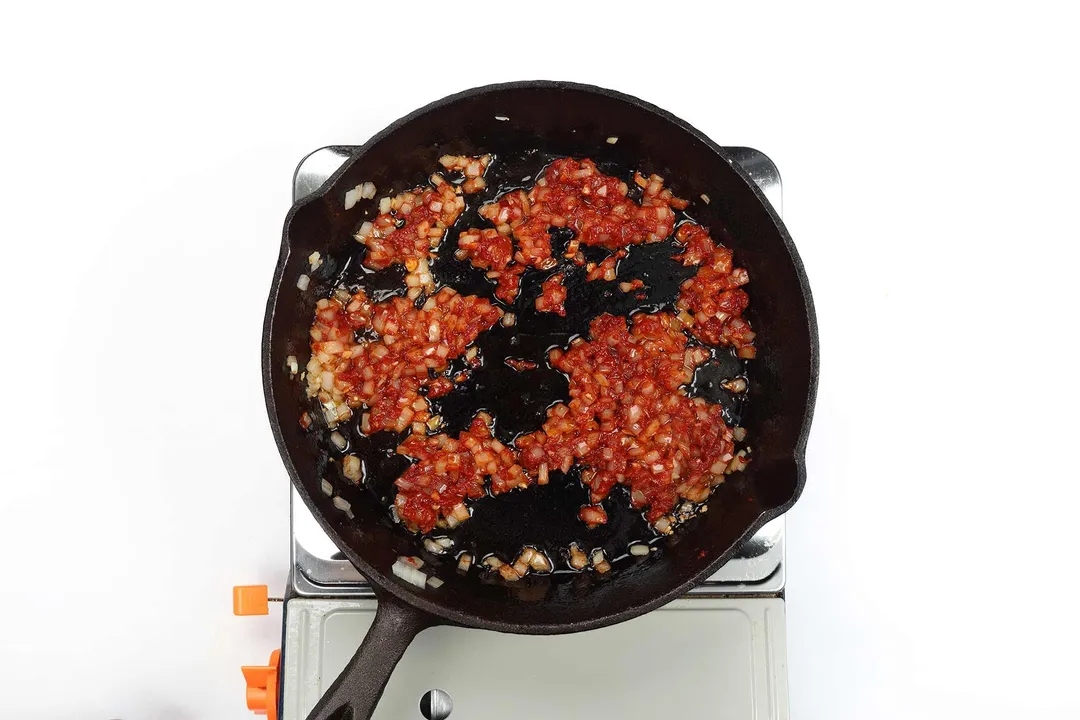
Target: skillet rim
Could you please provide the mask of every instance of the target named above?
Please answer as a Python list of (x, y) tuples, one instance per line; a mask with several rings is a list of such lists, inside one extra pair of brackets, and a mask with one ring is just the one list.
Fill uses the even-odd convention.
[[(637, 617), (680, 597), (712, 575), (729, 560), (739, 547), (765, 524), (788, 511), (801, 496), (806, 480), (805, 452), (816, 401), (819, 370), (819, 350), (816, 314), (805, 268), (783, 221), (745, 170), (716, 143), (698, 129), (667, 111), (632, 95), (592, 85), (564, 81), (534, 80), (491, 84), (472, 88), (439, 99), (396, 120), (360, 146), (334, 146), (349, 149), (351, 156), (317, 190), (293, 205), (285, 219), (280, 250), (264, 318), (261, 351), (264, 397), (274, 439), (293, 486), (324, 531), (347, 558), (372, 585), (381, 600), (386, 593), (403, 604), (446, 622), (494, 631), (542, 635), (575, 632), (600, 628)], [(526, 623), (505, 622), (446, 607), (406, 588), (364, 560), (345, 542), (315, 505), (290, 456), (278, 420), (272, 380), (271, 335), (278, 299), (284, 285), (284, 275), (291, 249), (289, 233), (293, 219), (300, 210), (323, 197), (326, 191), (364, 155), (368, 148), (383, 140), (414, 119), (468, 98), (495, 92), (532, 89), (577, 91), (604, 96), (642, 109), (688, 133), (728, 163), (764, 207), (781, 239), (798, 278), (804, 303), (809, 339), (809, 383), (801, 427), (791, 454), (795, 475), (794, 491), (784, 503), (765, 510), (727, 550), (719, 554), (704, 568), (677, 585), (641, 604), (569, 622), (546, 623), (542, 621)], [(537, 614), (544, 615), (540, 605)]]

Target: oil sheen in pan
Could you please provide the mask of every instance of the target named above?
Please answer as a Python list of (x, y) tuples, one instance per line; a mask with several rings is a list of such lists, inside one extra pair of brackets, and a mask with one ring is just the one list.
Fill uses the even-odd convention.
[[(485, 297), (517, 315), (517, 324), (507, 328), (498, 323), (476, 341), (483, 364), (449, 395), (431, 402), (433, 413), (445, 419), (442, 431), (454, 435), (467, 428), (477, 411), (485, 410), (495, 418), (495, 436), (509, 445), (517, 436), (540, 428), (551, 405), (569, 400), (567, 378), (548, 364), (547, 355), (552, 346), (566, 347), (575, 336), (587, 336), (590, 320), (603, 312), (619, 315), (672, 309), (681, 283), (698, 271), (671, 259), (678, 251), (672, 241), (630, 247), (628, 256), (619, 263), (617, 280), (585, 282), (585, 269), (566, 262), (552, 271), (528, 270), (522, 279), (520, 295), (511, 307), (494, 299), (494, 287), (481, 270), (453, 257), (461, 229), (491, 227), (477, 212), (480, 206), (507, 191), (529, 187), (557, 155), (533, 151), (512, 156), (498, 155), (487, 173), (488, 189), (466, 197), (466, 208), (441, 245), (432, 266), (436, 282), (462, 293)], [(583, 549), (604, 548), (609, 560), (617, 560), (631, 543), (652, 541), (657, 537), (640, 512), (631, 508), (627, 489), (618, 485), (603, 503), (609, 522), (590, 531), (578, 518), (578, 510), (589, 501), (576, 466), (567, 473), (551, 471), (549, 484), (475, 500), (472, 519), (453, 530), (436, 530), (454, 538), (453, 554), (468, 550), (478, 559), (492, 553), (511, 561), (526, 544), (542, 550), (555, 562), (557, 572), (566, 567), (560, 558), (573, 541)], [(411, 462), (394, 451), (404, 436), (384, 431), (368, 437), (358, 432), (358, 414), (338, 430), (348, 438), (349, 451), (364, 459), (364, 485), (389, 509), (395, 494), (394, 481)], [(719, 383), (733, 377), (746, 377), (748, 364), (726, 348), (712, 349), (710, 361), (699, 367), (689, 387), (690, 394), (723, 405), (726, 420), (733, 426), (740, 423), (746, 396), (729, 394)], [(404, 272), (399, 266), (375, 273), (362, 267), (363, 246), (357, 245), (355, 255), (343, 263), (335, 283), (355, 291), (362, 288), (377, 301), (405, 293)], [(568, 293), (565, 317), (534, 310), (542, 281), (556, 272), (562, 272)], [(641, 191), (631, 181), (635, 169), (599, 164), (600, 171), (626, 180), (633, 196)], [(643, 295), (620, 292), (618, 282), (639, 278), (644, 282)], [(553, 234), (553, 253), (559, 258), (572, 233), (556, 230)], [(504, 363), (508, 357), (537, 362), (537, 369), (519, 372)], [(581, 247), (589, 261), (599, 261), (610, 253), (606, 249)], [(726, 239), (722, 228), (710, 227), (711, 234), (721, 243)], [(451, 373), (466, 369), (462, 359), (451, 362)], [(676, 223), (690, 218), (679, 210)]]

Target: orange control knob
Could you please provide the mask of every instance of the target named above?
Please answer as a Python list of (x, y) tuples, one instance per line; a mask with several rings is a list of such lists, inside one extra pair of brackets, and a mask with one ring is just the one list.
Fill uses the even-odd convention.
[(267, 716), (267, 720), (277, 720), (278, 682), (278, 671), (280, 660), (280, 650), (274, 650), (270, 656), (268, 666), (242, 666), (241, 670), (246, 682), (246, 698), (247, 706), (254, 714)]
[(256, 585), (254, 586), (233, 586), (233, 607), (234, 615), (240, 616), (255, 615), (268, 615), (268, 587), (264, 585)]

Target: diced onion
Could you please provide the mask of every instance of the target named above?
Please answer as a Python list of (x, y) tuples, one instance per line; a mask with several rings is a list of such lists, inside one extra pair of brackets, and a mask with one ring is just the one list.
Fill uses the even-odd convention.
[(350, 454), (345, 456), (342, 462), (342, 469), (345, 477), (354, 482), (360, 482), (362, 471), (362, 465), (359, 457)]
[(350, 519), (354, 519), (354, 515), (351, 510), (351, 504), (341, 496), (335, 496), (333, 499), (333, 503), (337, 509), (343, 511)]
[(422, 589), (427, 585), (427, 575), (411, 564), (398, 560), (393, 564), (392, 569), (393, 574), (411, 584)]
[(498, 567), (498, 571), (504, 580), (508, 582), (515, 582), (521, 579), (521, 574), (516, 570), (515, 566), (508, 564), (503, 564)]
[(446, 548), (445, 548), (434, 540), (430, 538), (424, 538), (423, 544), (425, 549), (434, 554), (442, 554), (446, 552)]
[(310, 277), (305, 274), (301, 274), (297, 280), (296, 287), (302, 292), (307, 291), (310, 283)]
[(588, 563), (588, 559), (584, 553), (580, 550), (576, 544), (571, 544), (569, 551), (569, 563), (572, 568), (578, 570), (584, 569)]
[(551, 562), (543, 552), (536, 551), (529, 562), (531, 569), (537, 572), (550, 572), (553, 566)]
[(747, 381), (743, 378), (740, 377), (730, 380), (721, 383), (722, 387), (733, 393), (742, 393), (746, 391), (748, 387)]

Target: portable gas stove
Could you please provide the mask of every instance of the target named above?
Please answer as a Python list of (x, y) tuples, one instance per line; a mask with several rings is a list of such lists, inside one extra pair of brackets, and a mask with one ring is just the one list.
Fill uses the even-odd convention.
[[(788, 719), (784, 589), (785, 585), (784, 517), (766, 524), (720, 571), (680, 600), (628, 622), (584, 633), (548, 636), (509, 635), (456, 627), (438, 627), (423, 631), (411, 645), (392, 676), (375, 714), (376, 718), (541, 718), (652, 718), (668, 716), (768, 720)], [(336, 548), (293, 489), (291, 497), (291, 574), (284, 600), (283, 646), (266, 666), (244, 668), (250, 709), (286, 720), (303, 720), (358, 648), (374, 618), (376, 602), (367, 582)], [(294, 203), (317, 190), (348, 158), (356, 148), (333, 146), (314, 151), (300, 162), (293, 179)], [(782, 212), (781, 181), (776, 167), (766, 155), (751, 148), (734, 147), (725, 151), (746, 170), (778, 212)], [(241, 607), (249, 599), (239, 587), (233, 599), (237, 614), (265, 613), (265, 587), (255, 588), (256, 608)]]

